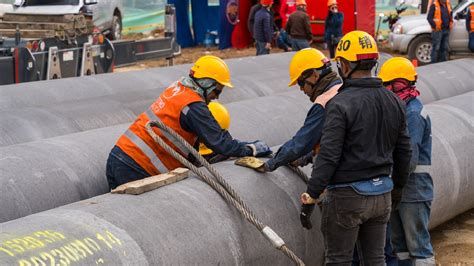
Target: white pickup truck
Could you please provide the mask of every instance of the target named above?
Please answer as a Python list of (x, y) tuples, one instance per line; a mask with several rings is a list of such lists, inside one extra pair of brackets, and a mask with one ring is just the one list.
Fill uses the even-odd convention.
[[(394, 25), (390, 34), (389, 35), (389, 39), (392, 50), (402, 53), (407, 53), (409, 58), (413, 59), (417, 59), (420, 65), (431, 63), (431, 34), (432, 30), (427, 20), (427, 14), (419, 15), (404, 16)], [(453, 16), (453, 27), (450, 33), (449, 40), (449, 54), (457, 54), (470, 53), (468, 47), (468, 33), (466, 29), (465, 22), (466, 11), (470, 5), (474, 5), (474, 0), (463, 0), (453, 8), (452, 12)]]
[(0, 0), (0, 13), (31, 14), (54, 15), (58, 15), (88, 13), (92, 14), (94, 25), (102, 32), (106, 34), (109, 39), (114, 40), (120, 39), (122, 34), (122, 27), (123, 9), (121, 0)]

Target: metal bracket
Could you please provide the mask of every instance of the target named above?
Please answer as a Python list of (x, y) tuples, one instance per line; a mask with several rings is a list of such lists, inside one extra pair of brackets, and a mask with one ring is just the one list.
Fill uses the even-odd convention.
[(92, 44), (90, 43), (85, 43), (83, 46), (83, 50), (81, 68), (81, 76), (87, 76), (96, 74), (95, 72), (93, 56), (92, 49)]
[(50, 47), (49, 49), (48, 56), (48, 60), (47, 75), (46, 79), (48, 80), (53, 79), (60, 79), (62, 78), (61, 71), (59, 53), (59, 51), (57, 47)]

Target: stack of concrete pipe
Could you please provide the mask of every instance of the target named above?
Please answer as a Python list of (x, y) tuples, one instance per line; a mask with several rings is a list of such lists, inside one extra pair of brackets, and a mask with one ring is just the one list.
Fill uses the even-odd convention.
[[(16, 246), (0, 247), (0, 262), (8, 264), (20, 262), (35, 264), (60, 255), (53, 250), (66, 250), (74, 243), (84, 242), (87, 247), (74, 259), (83, 264), (106, 262), (116, 264), (216, 264), (288, 264), (288, 260), (270, 247), (254, 228), (242, 220), (234, 210), (201, 181), (194, 177), (170, 186), (139, 196), (112, 195), (108, 194), (10, 222), (6, 221), (105, 193), (107, 189), (104, 172), (107, 155), (117, 138), (126, 128), (127, 124), (115, 126), (0, 148), (0, 196), (0, 223), (0, 242), (21, 244), (20, 238), (35, 239), (37, 248), (26, 249)], [(473, 186), (472, 170), (469, 161), (473, 154), (466, 143), (472, 143), (473, 92), (426, 105), (425, 112), (430, 115), (433, 125), (433, 174), (436, 190), (431, 225), (435, 226), (474, 206), (474, 199), (470, 196)], [(310, 264), (320, 264), (322, 260), (322, 240), (318, 230), (306, 231), (300, 228), (298, 217), (298, 194), (304, 190), (304, 185), (297, 176), (285, 169), (262, 175), (232, 165), (232, 161), (217, 164), (218, 168), (262, 219), (284, 237), (292, 248)], [(272, 145), (278, 145), (289, 139), (301, 125), (310, 104), (306, 97), (294, 91), (227, 104), (232, 116), (231, 133), (241, 140), (262, 139)], [(453, 73), (466, 82), (453, 81), (446, 83), (432, 82), (432, 87), (420, 87), (424, 103), (445, 95), (454, 96), (473, 89), (474, 60), (459, 60), (433, 66), (419, 68), (420, 84), (429, 84), (423, 80), (439, 79), (444, 74), (449, 81)], [(286, 84), (286, 74), (275, 77), (275, 84)], [(281, 61), (267, 55), (266, 60), (275, 64)], [(315, 224), (320, 218), (317, 213), (312, 219)], [(128, 119), (133, 119), (137, 112), (132, 111)], [(234, 63), (246, 70), (245, 64)], [(446, 69), (442, 74), (436, 69)]]

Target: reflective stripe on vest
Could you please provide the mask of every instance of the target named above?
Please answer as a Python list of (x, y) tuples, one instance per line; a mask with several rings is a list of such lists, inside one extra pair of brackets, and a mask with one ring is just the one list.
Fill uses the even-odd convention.
[(470, 32), (474, 32), (474, 4), (470, 6)]
[[(435, 0), (433, 4), (435, 5), (435, 9), (433, 19), (435, 23), (436, 27), (436, 31), (438, 31), (442, 30), (442, 22), (441, 7), (439, 3), (439, 0)], [(446, 6), (448, 10), (448, 14), (451, 15), (452, 13), (451, 5), (449, 0), (446, 0)], [(449, 23), (449, 27), (451, 30), (452, 26), (452, 22), (450, 19)]]
[(431, 169), (431, 165), (417, 165), (413, 173), (430, 173)]
[[(160, 130), (161, 133), (178, 148), (183, 154), (187, 155), (190, 153), (188, 149), (180, 142), (167, 132), (163, 130)], [(162, 122), (161, 119), (159, 119), (151, 109), (147, 109), (145, 112), (145, 113), (150, 121), (158, 121)]]
[(131, 130), (127, 129), (127, 130), (124, 134), (128, 139), (148, 157), (155, 168), (161, 173), (166, 173), (169, 171), (168, 170), (163, 164), (152, 149), (139, 137), (133, 132)]

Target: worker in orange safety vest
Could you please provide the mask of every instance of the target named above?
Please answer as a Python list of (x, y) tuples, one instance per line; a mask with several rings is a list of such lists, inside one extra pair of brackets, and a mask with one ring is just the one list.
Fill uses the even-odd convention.
[[(167, 172), (183, 165), (169, 154), (157, 143), (153, 139), (146, 130), (145, 125), (150, 121), (161, 121), (181, 136), (189, 143), (197, 148), (201, 142), (218, 154), (235, 157), (250, 156), (266, 156), (272, 153), (267, 144), (259, 140), (252, 142), (241, 142), (234, 139), (228, 131), (222, 129), (210, 112), (207, 104), (218, 98), (224, 87), (233, 87), (230, 78), (230, 72), (225, 62), (216, 56), (205, 55), (197, 60), (191, 70), (189, 76), (182, 78), (167, 88), (151, 106), (136, 119), (119, 139), (111, 151), (107, 160), (106, 175), (111, 190), (124, 183)], [(192, 161), (192, 157), (186, 149), (178, 142), (169, 136), (169, 138), (158, 129), (154, 128), (155, 133), (162, 137), (168, 145)]]
[(431, 63), (441, 62), (447, 60), (449, 35), (451, 29), (453, 24), (452, 13), (451, 5), (449, 0), (434, 0), (430, 7), (428, 12), (427, 19), (432, 29), (432, 42), (431, 59)]

